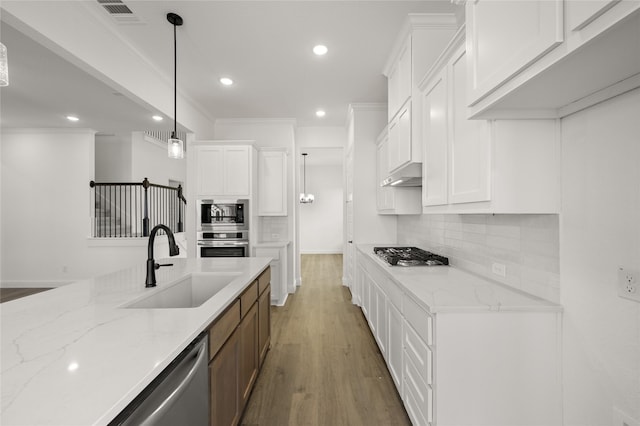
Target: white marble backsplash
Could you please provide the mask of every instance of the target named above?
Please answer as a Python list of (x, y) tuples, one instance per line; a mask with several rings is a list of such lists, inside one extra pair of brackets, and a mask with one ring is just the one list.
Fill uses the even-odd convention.
[[(426, 215), (404, 216), (398, 218), (398, 243), (425, 248), (448, 257), (452, 265), (556, 303), (560, 303), (559, 254), (559, 215), (488, 215), (424, 214)], [(506, 276), (502, 277), (491, 272), (493, 263), (499, 263), (506, 266)]]

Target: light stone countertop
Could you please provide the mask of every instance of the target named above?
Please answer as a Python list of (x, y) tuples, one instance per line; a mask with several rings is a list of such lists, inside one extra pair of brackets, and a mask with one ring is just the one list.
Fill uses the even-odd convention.
[(290, 241), (274, 241), (272, 242), (263, 242), (257, 243), (253, 246), (255, 247), (260, 248), (278, 248), (287, 247), (290, 243)]
[(391, 279), (400, 285), (405, 293), (430, 313), (443, 312), (484, 311), (551, 311), (558, 312), (562, 311), (562, 306), (507, 286), (464, 271), (453, 266), (425, 266), (403, 267), (389, 265), (373, 253), (373, 248), (379, 246), (394, 246), (381, 244), (358, 244), (359, 255), (364, 255)]
[[(106, 425), (123, 409), (247, 287), (268, 266), (270, 258), (246, 258), (169, 259), (159, 262), (175, 264), (156, 271), (157, 288), (145, 289), (145, 265), (74, 283), (0, 305), (1, 329), (1, 359), (0, 384), (2, 389), (0, 423), (5, 426), (22, 425)], [(122, 305), (163, 289), (193, 272), (242, 272), (239, 276), (199, 307), (184, 309), (120, 309)]]

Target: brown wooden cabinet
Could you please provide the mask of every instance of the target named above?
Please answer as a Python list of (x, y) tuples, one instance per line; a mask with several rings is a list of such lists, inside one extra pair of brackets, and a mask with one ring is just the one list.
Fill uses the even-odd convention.
[(239, 392), (240, 407), (244, 408), (249, 397), (254, 384), (257, 377), (259, 365), (258, 338), (258, 306), (255, 302), (242, 320), (237, 332), (239, 334), (240, 344), (239, 384)]
[(271, 296), (270, 285), (267, 285), (258, 300), (258, 326), (259, 324), (258, 335), (259, 361), (259, 366), (261, 368), (270, 345), (271, 317), (270, 312), (270, 302)]
[(239, 422), (258, 375), (261, 366), (270, 344), (270, 270), (268, 267), (227, 309), (222, 315), (217, 318), (209, 329), (210, 383), (211, 416), (210, 421), (211, 426), (235, 426)]
[(211, 418), (210, 425), (225, 426), (237, 425), (242, 411), (238, 395), (240, 388), (238, 377), (240, 354), (240, 341), (238, 337), (238, 333), (234, 332), (211, 362), (209, 366), (210, 377), (211, 413)]

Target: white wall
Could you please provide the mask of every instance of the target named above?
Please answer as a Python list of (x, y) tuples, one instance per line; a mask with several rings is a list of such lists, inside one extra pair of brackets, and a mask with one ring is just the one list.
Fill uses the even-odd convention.
[(183, 182), (183, 187), (186, 187), (187, 183), (186, 175), (187, 163), (185, 159), (179, 160), (169, 158), (167, 154), (167, 148), (166, 144), (144, 135), (144, 132), (132, 132), (132, 139), (131, 162), (131, 177), (134, 182), (142, 181), (146, 176), (152, 184), (168, 185), (169, 180), (173, 180)]
[(617, 268), (621, 266), (640, 270), (640, 89), (562, 119), (563, 170), (562, 181), (563, 196), (560, 233), (561, 300), (564, 307), (564, 385), (565, 425), (612, 425), (613, 408), (618, 407), (640, 423), (640, 304), (617, 297)]
[(93, 274), (86, 262), (86, 239), (89, 234), (89, 181), (94, 178), (94, 132), (90, 130), (27, 129), (20, 131), (3, 131), (1, 148), (2, 152), (2, 281), (34, 281), (63, 282)]
[(123, 138), (115, 136), (104, 136), (96, 135), (95, 140), (95, 182), (131, 182), (132, 162), (132, 142), (131, 138)]
[[(124, 241), (101, 241), (89, 239), (90, 231), (90, 193), (89, 182), (94, 179), (94, 134), (93, 130), (22, 129), (18, 130), (3, 130), (0, 148), (1, 167), (0, 218), (1, 254), (0, 287), (22, 287), (55, 286), (103, 274), (134, 265), (143, 265), (147, 255), (147, 239), (131, 239)], [(166, 256), (165, 241), (157, 241), (157, 257)], [(182, 248), (182, 255), (186, 255), (186, 250)]]
[(328, 253), (342, 253), (343, 249), (343, 169), (342, 165), (306, 166), (307, 191), (315, 196), (314, 202), (310, 204), (300, 204), (300, 250), (301, 254), (313, 253), (317, 254)]

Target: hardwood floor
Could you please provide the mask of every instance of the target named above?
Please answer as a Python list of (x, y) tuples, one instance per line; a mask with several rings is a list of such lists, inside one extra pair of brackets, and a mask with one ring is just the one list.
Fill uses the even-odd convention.
[(49, 288), (0, 288), (0, 303), (2, 303), (17, 299), (51, 289)]
[(349, 290), (342, 285), (342, 255), (303, 255), (301, 267), (303, 285), (288, 300), (285, 307), (272, 307), (272, 344), (240, 424), (251, 425), (410, 425), (410, 421), (360, 309), (351, 303)]

